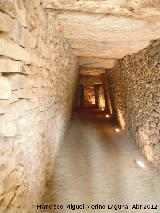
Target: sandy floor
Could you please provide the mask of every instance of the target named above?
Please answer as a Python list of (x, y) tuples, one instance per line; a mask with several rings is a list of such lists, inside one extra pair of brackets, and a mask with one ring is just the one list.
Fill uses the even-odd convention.
[[(133, 212), (152, 213), (156, 212), (160, 213), (160, 177), (158, 171), (151, 166), (142, 156), (134, 145), (125, 139), (122, 130), (119, 134), (115, 132), (116, 125), (105, 119), (103, 114), (101, 114), (95, 119), (91, 118), (85, 119), (86, 115), (81, 117), (81, 119), (77, 117), (72, 120), (65, 137), (56, 162), (53, 179), (48, 184), (48, 188), (42, 200), (41, 204), (59, 204), (63, 205), (63, 210), (47, 210), (47, 212), (66, 213), (71, 212), (75, 212), (79, 213), (83, 212), (126, 212), (124, 213)], [(68, 204), (85, 204), (79, 209), (74, 211), (66, 208)], [(108, 209), (113, 205), (120, 205), (128, 205), (129, 209), (125, 209), (127, 206), (123, 206), (122, 210)], [(148, 204), (149, 205), (159, 205), (157, 210), (152, 209), (148, 210), (143, 207)], [(131, 209), (136, 204), (143, 204), (142, 209)], [(145, 168), (141, 168), (137, 163), (137, 160), (141, 161), (145, 164)], [(44, 209), (37, 212), (46, 212)], [(97, 207), (105, 209), (96, 210)]]

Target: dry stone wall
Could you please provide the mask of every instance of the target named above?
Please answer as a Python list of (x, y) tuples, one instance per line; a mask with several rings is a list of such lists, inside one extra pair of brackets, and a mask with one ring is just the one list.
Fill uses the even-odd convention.
[(77, 72), (77, 59), (73, 56), (68, 42), (63, 38), (63, 34), (56, 17), (56, 13), (44, 9), (41, 4), (41, 0), (0, 0), (0, 212), (6, 212), (21, 213), (30, 212), (30, 208), (39, 200), (44, 190), (45, 184), (51, 175), (56, 154), (58, 147), (66, 127), (70, 114)]
[(122, 127), (125, 128), (130, 140), (137, 143), (139, 148), (144, 154), (149, 161), (153, 162), (155, 166), (160, 167), (160, 133), (159, 135), (160, 127), (160, 39), (151, 42), (149, 46), (141, 51), (135, 54), (129, 55), (120, 60), (117, 61), (113, 70), (108, 71), (108, 77), (110, 85), (110, 91), (112, 96), (113, 106), (114, 111), (117, 115), (119, 121)]
[(89, 108), (94, 106), (95, 102), (95, 92), (94, 85), (84, 85), (84, 107), (89, 107)]

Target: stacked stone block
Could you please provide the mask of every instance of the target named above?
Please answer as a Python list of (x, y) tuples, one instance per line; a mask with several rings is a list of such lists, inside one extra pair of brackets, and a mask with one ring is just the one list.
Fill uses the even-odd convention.
[(73, 95), (77, 73), (77, 59), (73, 56), (68, 42), (64, 39), (62, 30), (58, 22), (56, 13), (44, 9), (40, 0), (0, 0), (0, 212), (25, 212), (29, 212), (33, 205), (38, 202), (44, 190), (46, 182), (50, 177), (53, 169), (54, 162), (58, 147), (66, 127), (70, 115)]
[(149, 161), (151, 161), (156, 167), (160, 167), (160, 100), (160, 39), (151, 42), (149, 46), (135, 54), (129, 55), (117, 61), (114, 68), (106, 73), (109, 79), (110, 91), (112, 99), (112, 105), (114, 112), (118, 118), (121, 127), (125, 129), (129, 139), (137, 144), (139, 148)]

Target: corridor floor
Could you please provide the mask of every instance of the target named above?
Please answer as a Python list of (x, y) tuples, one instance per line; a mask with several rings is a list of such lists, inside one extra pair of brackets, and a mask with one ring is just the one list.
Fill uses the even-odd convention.
[[(104, 114), (99, 114), (95, 119), (84, 116), (74, 116), (64, 138), (64, 142), (61, 147), (55, 165), (53, 179), (48, 183), (47, 190), (42, 200), (41, 204), (50, 204), (63, 205), (63, 209), (51, 210), (40, 210), (37, 212), (51, 212), (62, 213), (75, 212), (79, 213), (98, 212), (114, 212), (123, 213), (134, 212), (151, 213), (156, 212), (160, 213), (160, 177), (158, 171), (152, 167), (138, 151), (135, 145), (126, 140), (121, 130), (119, 133), (115, 132), (116, 125), (104, 118)], [(83, 209), (71, 210), (66, 206), (70, 204), (84, 204)], [(110, 209), (112, 204), (114, 205), (128, 205), (129, 209), (125, 209), (125, 206), (121, 209), (116, 210), (116, 208)], [(158, 205), (158, 209), (144, 209), (145, 205)], [(142, 204), (142, 209), (132, 209), (133, 205), (137, 204)], [(137, 160), (144, 162), (145, 167), (143, 168), (137, 164)], [(103, 209), (96, 209), (100, 204), (99, 208), (105, 208)]]

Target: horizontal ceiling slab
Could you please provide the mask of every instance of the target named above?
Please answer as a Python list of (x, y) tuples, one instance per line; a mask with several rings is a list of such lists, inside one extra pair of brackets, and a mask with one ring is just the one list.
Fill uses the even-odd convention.
[(80, 70), (80, 74), (82, 75), (84, 75), (91, 76), (89, 75), (93, 76), (103, 74), (105, 73), (105, 69), (103, 68), (93, 68), (81, 67)]
[(43, 0), (43, 4), (46, 8), (50, 8), (59, 10), (78, 11), (90, 13), (106, 14), (110, 14), (124, 16), (130, 16), (138, 18), (139, 17), (154, 16), (158, 14), (159, 14), (160, 3), (159, 0), (138, 0), (140, 1), (134, 0), (105, 0)]
[(103, 59), (99, 58), (83, 57), (79, 57), (79, 64), (81, 67), (92, 68), (112, 68), (114, 64), (114, 59)]
[(152, 39), (156, 39), (160, 37), (160, 0), (139, 0), (141, 1), (133, 0), (83, 0), (43, 0), (44, 7), (53, 9), (54, 11), (58, 10), (57, 16), (64, 31), (65, 38), (69, 39), (74, 54), (80, 58), (80, 65), (84, 66), (85, 63), (92, 65), (95, 67), (100, 67), (109, 68), (115, 59), (120, 58), (128, 54), (134, 53), (146, 47)]
[(74, 51), (77, 56), (86, 57), (111, 58), (120, 58), (128, 54), (136, 52), (147, 46), (150, 40), (155, 39), (160, 37), (160, 20), (149, 21), (131, 18), (111, 16), (106, 16), (106, 15), (78, 13), (62, 12), (58, 17), (62, 26), (63, 26), (65, 37), (68, 38)]

